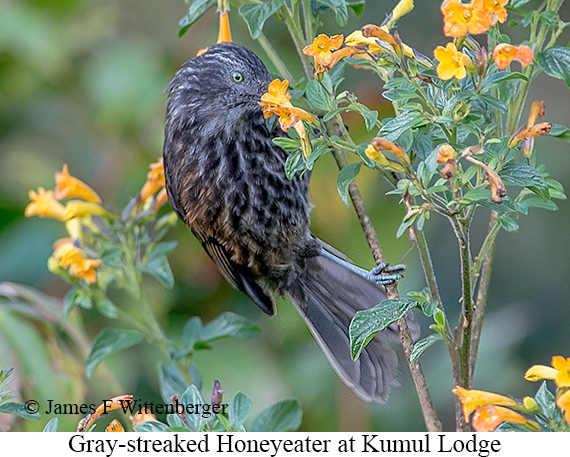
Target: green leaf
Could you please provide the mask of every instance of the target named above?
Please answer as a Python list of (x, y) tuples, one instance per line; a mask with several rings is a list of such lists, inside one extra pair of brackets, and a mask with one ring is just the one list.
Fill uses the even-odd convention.
[(302, 418), (302, 412), (300, 404), (298, 400), (283, 400), (263, 410), (253, 421), (248, 431), (253, 432), (283, 432), (296, 430), (300, 427)]
[(252, 406), (252, 401), (243, 393), (238, 391), (233, 398), (229, 406), (228, 416), (230, 423), (232, 429), (239, 429), (242, 425), (250, 411)]
[(100, 298), (95, 300), (95, 306), (98, 311), (104, 316), (111, 319), (115, 319), (119, 317), (117, 309), (113, 303), (109, 300), (105, 298)]
[(146, 421), (134, 427), (134, 431), (137, 432), (165, 432), (168, 427), (167, 425), (157, 421)]
[(499, 111), (506, 112), (508, 111), (508, 108), (506, 104), (496, 97), (489, 95), (480, 95), (479, 98), (492, 107), (497, 108)]
[(268, 2), (244, 4), (238, 9), (239, 13), (247, 23), (250, 34), (253, 39), (257, 39), (261, 32), (265, 21), (279, 10), (283, 4), (283, 0), (272, 0)]
[(162, 284), (166, 287), (172, 288), (174, 284), (174, 278), (169, 264), (165, 254), (166, 254), (173, 250), (177, 244), (176, 240), (167, 242), (162, 242), (156, 245), (150, 254), (145, 264), (139, 267), (140, 271), (145, 272), (153, 276)]
[(326, 92), (320, 83), (315, 80), (312, 80), (307, 83), (305, 94), (310, 104), (318, 110), (325, 111), (329, 111), (333, 108), (331, 104), (330, 96)]
[(306, 163), (304, 158), (300, 150), (291, 153), (288, 157), (285, 164), (285, 169), (286, 177), (291, 180), (298, 172), (302, 172), (306, 170)]
[(506, 164), (505, 164), (498, 174), (505, 183), (515, 185), (526, 186), (534, 186), (540, 189), (547, 189), (547, 184), (539, 171), (523, 163), (515, 162), (511, 162)]
[(353, 10), (357, 18), (361, 16), (365, 6), (365, 0), (350, 0), (347, 2), (347, 6)]
[(48, 422), (42, 431), (43, 432), (57, 432), (58, 430), (58, 419), (56, 416), (49, 421)]
[(183, 330), (181, 341), (182, 348), (192, 351), (196, 342), (200, 339), (201, 334), (203, 325), (201, 319), (196, 316), (189, 319), (186, 323)]
[[(314, 15), (320, 14), (328, 9), (332, 10), (335, 14), (335, 18), (338, 25), (342, 27), (346, 26), (348, 19), (348, 15), (347, 2), (344, 0), (312, 0), (311, 3), (312, 10)], [(361, 2), (353, 2), (357, 4)]]
[(472, 204), (484, 200), (490, 200), (491, 196), (490, 191), (484, 188), (475, 188), (465, 193), (460, 201), (461, 204), (466, 205)]
[(199, 19), (207, 10), (217, 4), (217, 0), (194, 0), (191, 5), (188, 13), (185, 17), (180, 20), (179, 25), (179, 38), (189, 29), (191, 25)]
[(61, 326), (66, 322), (69, 315), (72, 310), (75, 306), (76, 300), (79, 290), (75, 287), (69, 289), (67, 293), (65, 294), (63, 302), (64, 305), (61, 320)]
[(543, 200), (539, 198), (530, 198), (523, 201), (522, 203), (528, 208), (534, 207), (554, 211), (558, 210), (558, 205), (554, 202), (550, 200)]
[(350, 202), (348, 192), (348, 188), (350, 184), (358, 174), (362, 166), (363, 162), (355, 162), (343, 168), (339, 173), (337, 179), (337, 188), (340, 196), (342, 200), (348, 208)]
[[(185, 405), (201, 405), (206, 404), (200, 392), (195, 385), (191, 384), (179, 398), (180, 404)], [(186, 421), (194, 431), (200, 431), (203, 423), (204, 419), (201, 414), (186, 414)]]
[(272, 139), (273, 143), (274, 143), (286, 151), (295, 151), (299, 149), (300, 145), (299, 141), (295, 139), (287, 137), (277, 137)]
[(159, 385), (162, 397), (165, 402), (170, 402), (173, 396), (176, 395), (180, 396), (186, 389), (186, 383), (182, 376), (177, 369), (174, 364), (169, 365), (159, 364)]
[(27, 409), (25, 404), (14, 402), (9, 402), (0, 404), (0, 413), (6, 413), (11, 414), (30, 420), (40, 420), (41, 416), (39, 412), (30, 413)]
[(549, 136), (552, 136), (566, 141), (570, 141), (570, 130), (568, 127), (558, 124), (552, 124), (552, 127), (550, 133), (549, 131)]
[(140, 332), (132, 330), (126, 330), (109, 328), (105, 328), (98, 334), (93, 343), (89, 354), (86, 360), (86, 377), (90, 378), (96, 366), (103, 360), (110, 355), (137, 344), (143, 340), (143, 336)]
[(556, 398), (548, 389), (546, 380), (544, 381), (534, 397), (539, 406), (542, 408), (544, 415), (548, 418), (553, 418), (557, 408), (556, 405)]
[(517, 80), (521, 80), (528, 81), (528, 78), (524, 74), (516, 72), (504, 71), (500, 71), (496, 73), (483, 80), (482, 85), (482, 91), (484, 92), (492, 88), (498, 84), (507, 81)]
[(405, 111), (393, 119), (391, 119), (384, 123), (383, 127), (379, 130), (378, 136), (395, 143), (403, 133), (414, 127), (428, 123), (428, 118), (424, 115), (415, 111)]
[(324, 155), (331, 151), (326, 145), (321, 142), (316, 143), (318, 144), (313, 144), (313, 149), (306, 162), (306, 166), (308, 169), (312, 169), (317, 160)]
[(498, 217), (498, 220), (503, 228), (507, 231), (510, 232), (515, 232), (519, 230), (519, 226), (517, 222), (515, 221), (510, 217), (506, 215), (502, 215)]
[(412, 299), (404, 298), (402, 299), (386, 300), (372, 308), (362, 311), (358, 311), (350, 323), (349, 332), (351, 343), (351, 356), (353, 360), (357, 360), (362, 351), (375, 334), (384, 329), (406, 314), (411, 309), (417, 306), (418, 302)]
[(442, 341), (443, 339), (441, 335), (437, 333), (434, 333), (423, 339), (418, 341), (415, 343), (410, 356), (410, 363), (414, 361), (429, 347), (438, 341)]
[(225, 312), (212, 321), (205, 325), (202, 330), (199, 339), (200, 342), (206, 343), (224, 338), (233, 337), (238, 337), (249, 338), (257, 336), (261, 331), (260, 327), (258, 326), (252, 321), (242, 316), (229, 312)]
[(536, 59), (544, 71), (544, 72), (553, 77), (560, 79), (563, 79), (570, 87), (570, 49), (563, 47), (551, 47), (537, 54)]

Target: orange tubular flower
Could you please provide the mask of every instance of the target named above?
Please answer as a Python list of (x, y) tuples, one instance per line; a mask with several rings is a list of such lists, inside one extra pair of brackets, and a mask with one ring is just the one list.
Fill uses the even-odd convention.
[(568, 390), (559, 397), (558, 398), (556, 402), (557, 406), (564, 412), (564, 416), (568, 424), (570, 425), (570, 390)]
[(437, 163), (445, 163), (449, 160), (451, 159), (455, 159), (457, 157), (457, 153), (453, 147), (447, 144), (444, 144), (439, 147), (437, 154)]
[(357, 51), (351, 47), (347, 48), (339, 49), (342, 45), (344, 40), (342, 35), (337, 35), (330, 37), (324, 34), (322, 34), (315, 38), (313, 43), (307, 46), (303, 50), (303, 54), (314, 57), (315, 63), (315, 76), (321, 74), (330, 70), (336, 63), (343, 58), (353, 54)]
[(154, 163), (150, 164), (150, 170), (147, 176), (147, 180), (142, 189), (139, 195), (140, 201), (144, 202), (152, 195), (158, 190), (165, 186), (165, 180), (164, 173), (163, 158), (161, 157)]
[(552, 366), (559, 371), (555, 378), (556, 385), (560, 388), (570, 387), (570, 358), (565, 359), (564, 357), (560, 356), (556, 356), (552, 358)]
[(267, 92), (261, 96), (261, 100), (263, 108), (264, 117), (268, 118), (274, 115), (278, 115), (282, 130), (286, 132), (290, 127), (294, 127), (297, 123), (303, 119), (313, 121), (313, 116), (309, 113), (299, 108), (294, 107), (290, 101), (291, 96), (287, 91), (289, 82), (286, 80), (281, 81), (275, 78), (269, 85)]
[(436, 70), (439, 78), (443, 80), (448, 80), (454, 77), (459, 80), (465, 78), (467, 74), (466, 68), (472, 68), (473, 64), (470, 57), (458, 51), (454, 43), (450, 41), (445, 48), (439, 45), (434, 51), (434, 57), (440, 62)]
[(497, 21), (502, 24), (506, 21), (508, 15), (505, 7), (507, 6), (508, 0), (484, 0), (484, 8), (490, 12), (492, 21), (490, 25), (496, 25)]
[(523, 67), (525, 67), (531, 64), (533, 60), (533, 55), (532, 50), (529, 46), (523, 45), (516, 47), (510, 44), (505, 43), (501, 43), (494, 48), (493, 53), (493, 57), (496, 65), (499, 70), (503, 70), (507, 68), (513, 60), (520, 62)]
[(501, 395), (483, 391), (475, 390), (467, 390), (458, 386), (451, 391), (457, 396), (458, 396), (463, 405), (464, 415), (466, 420), (469, 420), (471, 413), (481, 406), (494, 405), (516, 407), (518, 406), (517, 402), (510, 398)]
[(71, 239), (62, 239), (53, 244), (55, 249), (52, 257), (57, 261), (60, 267), (68, 269), (70, 275), (83, 279), (90, 283), (94, 283), (96, 280), (96, 273), (95, 268), (101, 264), (101, 259), (91, 259), (87, 258), (82, 250), (75, 246), (75, 245)]
[(444, 0), (441, 6), (441, 11), (444, 16), (444, 34), (449, 37), (462, 37), (469, 33), (474, 35), (483, 33), (487, 31), (493, 22), (491, 11), (484, 7), (483, 0), (472, 0), (471, 3), (466, 4), (459, 0)]
[(119, 421), (115, 419), (113, 419), (110, 424), (106, 427), (105, 432), (123, 432), (125, 431), (123, 427)]
[(92, 203), (101, 204), (102, 201), (98, 194), (90, 187), (82, 181), (74, 177), (69, 174), (68, 165), (64, 163), (62, 172), (56, 172), (55, 175), (56, 186), (55, 191), (55, 195), (58, 200), (71, 197), (75, 197), (80, 198)]
[(478, 407), (473, 415), (471, 422), (474, 429), (478, 432), (493, 432), (498, 426), (504, 422), (512, 422), (522, 424), (527, 423), (527, 419), (518, 413), (510, 409), (498, 406), (491, 405), (487, 406), (482, 406)]
[(64, 222), (66, 219), (65, 215), (66, 211), (64, 206), (58, 201), (56, 199), (53, 191), (47, 191), (41, 187), (36, 191), (30, 190), (28, 195), (31, 201), (27, 206), (25, 210), (25, 216), (28, 217), (34, 216), (54, 218)]
[(89, 414), (79, 422), (77, 429), (78, 432), (84, 432), (89, 430), (94, 423), (97, 418), (102, 414), (110, 411), (123, 408), (125, 404), (131, 403), (134, 395), (120, 395), (107, 400), (96, 409), (94, 413)]

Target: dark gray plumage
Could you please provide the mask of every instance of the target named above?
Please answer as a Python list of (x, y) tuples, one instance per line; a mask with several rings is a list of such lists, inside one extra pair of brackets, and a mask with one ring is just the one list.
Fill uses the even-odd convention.
[(168, 87), (169, 94), (163, 155), (169, 202), (178, 215), (192, 230), (227, 280), (237, 289), (245, 293), (267, 314), (274, 314), (273, 292), (286, 294), (296, 306), (341, 378), (365, 400), (385, 400), (392, 385), (396, 384), (397, 355), (387, 342), (395, 337), (392, 330), (383, 331), (375, 337), (356, 362), (350, 358), (348, 328), (355, 311), (374, 306), (387, 298), (383, 289), (320, 254), (322, 248), (336, 255), (335, 251), (313, 236), (309, 229), (308, 173), (302, 178), (287, 179), (284, 170), (287, 153), (273, 143), (272, 138), (280, 132), (270, 133), (265, 127), (260, 100), (272, 78), (256, 54), (243, 47), (228, 42), (214, 46), (184, 64)]

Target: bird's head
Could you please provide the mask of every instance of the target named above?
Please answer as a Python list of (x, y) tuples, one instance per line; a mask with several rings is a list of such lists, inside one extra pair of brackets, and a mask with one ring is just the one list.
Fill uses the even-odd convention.
[(193, 119), (202, 123), (220, 123), (220, 127), (235, 124), (253, 117), (260, 117), (262, 112), (260, 98), (266, 91), (271, 77), (262, 61), (251, 51), (244, 47), (231, 43), (222, 43), (210, 47), (207, 51), (185, 63), (168, 86), (170, 94), (169, 115), (175, 117), (182, 116), (189, 120)]

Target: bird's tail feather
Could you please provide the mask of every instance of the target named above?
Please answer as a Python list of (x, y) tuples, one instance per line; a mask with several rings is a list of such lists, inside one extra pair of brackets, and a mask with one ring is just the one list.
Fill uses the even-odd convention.
[(353, 361), (350, 354), (349, 325), (356, 311), (371, 308), (387, 298), (384, 290), (367, 280), (326, 257), (320, 256), (307, 259), (308, 264), (303, 276), (285, 291), (305, 320), (314, 336), (322, 348), (330, 362), (344, 382), (366, 401), (385, 401), (392, 386), (397, 385), (398, 357), (391, 344), (399, 339), (394, 327), (386, 329), (375, 336), (362, 352), (358, 360)]

